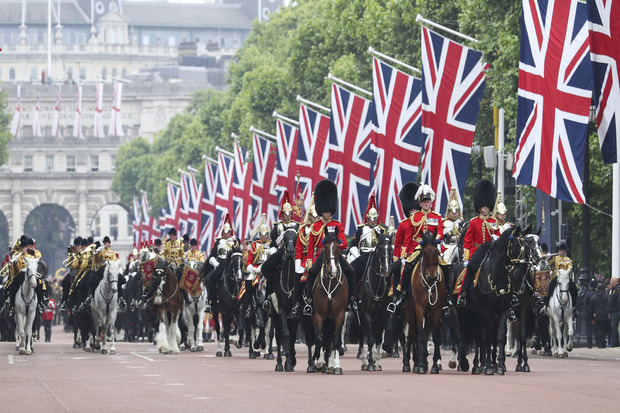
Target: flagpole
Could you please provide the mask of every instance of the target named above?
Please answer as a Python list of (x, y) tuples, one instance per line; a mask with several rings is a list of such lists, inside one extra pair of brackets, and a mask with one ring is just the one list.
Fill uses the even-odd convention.
[(228, 151), (218, 146), (216, 146), (215, 150), (217, 151), (215, 152), (221, 153), (228, 156), (232, 158), (234, 158), (234, 153)]
[(217, 165), (218, 163), (218, 161), (217, 161), (212, 158), (208, 157), (208, 156), (203, 154), (202, 157), (202, 159), (207, 161), (213, 164)]
[(460, 37), (466, 40), (477, 43), (479, 42), (478, 40), (451, 29), (429, 20), (424, 18), (419, 14), (418, 14), (416, 18), (416, 22), (426, 24), (438, 28), (456, 36)]
[(284, 116), (279, 114), (275, 111), (274, 111), (272, 115), (273, 117), (281, 120), (292, 124), (296, 126), (299, 126), (299, 122)]
[(347, 82), (334, 76), (330, 73), (329, 73), (327, 78), (333, 82), (338, 83), (344, 86), (348, 87), (372, 97), (372, 92), (370, 92), (366, 90)]
[(250, 132), (258, 134), (262, 136), (275, 143), (277, 142), (277, 137), (273, 135), (263, 131), (257, 129), (252, 126), (250, 126)]
[(405, 63), (377, 51), (371, 47), (369, 47), (368, 52), (370, 54), (383, 59), (399, 65), (410, 70), (419, 74), (422, 72), (418, 69)]
[(190, 175), (190, 173), (182, 170), (183, 169), (179, 168), (178, 171), (180, 174), (188, 176)]
[(173, 180), (168, 177), (166, 179), (167, 182), (177, 186), (180, 187), (181, 185), (181, 183), (179, 182), (177, 182)]
[(303, 98), (299, 95), (296, 96), (296, 101), (316, 109), (322, 110), (328, 113), (330, 113), (330, 109), (326, 107)]

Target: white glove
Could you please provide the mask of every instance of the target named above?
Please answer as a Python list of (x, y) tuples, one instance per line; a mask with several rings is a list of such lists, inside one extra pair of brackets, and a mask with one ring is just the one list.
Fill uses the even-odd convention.
[(249, 264), (247, 267), (246, 271), (251, 274), (254, 273), (255, 270), (252, 264)]
[(493, 242), (497, 241), (497, 240), (499, 237), (497, 235), (493, 234), (491, 234), (491, 238)]
[(303, 274), (305, 271), (301, 263), (301, 259), (296, 259), (295, 262), (295, 269), (296, 273)]
[(271, 247), (269, 250), (269, 255), (271, 255), (275, 253), (276, 251), (277, 253), (277, 248), (275, 247)]
[(349, 251), (349, 255), (350, 261), (352, 261), (360, 256), (360, 253), (358, 247), (354, 247), (351, 247)]
[(470, 261), (463, 261), (464, 268), (465, 267), (469, 266), (468, 265), (468, 262)]
[(210, 257), (209, 260), (209, 264), (210, 264), (215, 268), (217, 268), (219, 265), (219, 261), (214, 257)]
[(261, 273), (262, 265), (262, 264), (260, 265), (254, 269), (254, 272), (257, 274)]

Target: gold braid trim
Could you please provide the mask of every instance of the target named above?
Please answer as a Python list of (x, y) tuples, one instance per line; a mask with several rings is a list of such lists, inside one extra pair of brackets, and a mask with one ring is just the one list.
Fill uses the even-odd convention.
[(302, 245), (307, 249), (308, 244), (309, 240), (310, 232), (306, 235), (304, 229), (307, 227), (309, 227), (311, 231), (311, 225), (309, 224), (304, 224), (299, 228), (298, 232), (298, 236)]

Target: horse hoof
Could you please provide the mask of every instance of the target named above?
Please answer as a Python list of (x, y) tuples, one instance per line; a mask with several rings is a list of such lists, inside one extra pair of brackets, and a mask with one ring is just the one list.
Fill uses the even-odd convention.
[(196, 348), (194, 347), (190, 347), (190, 352), (196, 352)]
[(284, 371), (283, 365), (281, 363), (277, 363), (279, 364), (276, 364), (275, 370), (276, 372), (280, 372)]
[(521, 372), (523, 371), (523, 367), (521, 365), (517, 365), (515, 369), (516, 372)]
[(396, 351), (392, 353), (392, 358), (400, 358), (399, 352), (397, 351)]
[(338, 367), (336, 368), (334, 368), (333, 373), (335, 375), (342, 375), (343, 373), (343, 372), (342, 368)]
[(375, 368), (375, 366), (371, 364), (367, 366), (367, 371), (372, 372), (376, 371)]
[(264, 358), (268, 360), (272, 360), (274, 359), (274, 355), (272, 353), (268, 353), (264, 355)]
[(362, 356), (362, 354), (359, 350), (356, 356), (356, 359), (361, 360)]
[(217, 351), (216, 353), (216, 357), (222, 357), (223, 355), (221, 351)]
[(86, 352), (92, 352), (92, 348), (90, 347), (85, 347), (84, 350)]
[(537, 350), (536, 349), (532, 349), (531, 352), (531, 354), (536, 354), (537, 352)]
[(197, 346), (196, 348), (197, 352), (198, 350), (199, 352), (204, 350), (204, 347), (202, 346)]
[(442, 369), (442, 365), (440, 360), (438, 360), (437, 365), (439, 371), (443, 370)]
[(431, 370), (431, 374), (439, 374), (440, 369), (439, 368), (438, 366), (432, 366)]
[(316, 373), (317, 371), (315, 367), (313, 366), (315, 365), (309, 365), (307, 368), (306, 372), (309, 373)]
[(341, 347), (338, 351), (339, 352), (339, 356), (341, 357), (344, 356), (345, 350), (345, 349)]
[(503, 367), (497, 367), (497, 374), (500, 375), (504, 375), (504, 371), (505, 371)]
[(458, 366), (457, 365), (456, 361), (449, 361), (449, 365), (448, 363), (450, 369), (454, 369)]
[(242, 348), (244, 344), (241, 342), (236, 342), (235, 345), (237, 349), (241, 349)]
[(224, 352), (224, 357), (232, 357), (232, 352), (231, 354), (230, 350)]
[(101, 354), (107, 354), (108, 353), (107, 349), (102, 349), (101, 352)]
[(551, 357), (552, 355), (550, 351), (545, 351), (543, 355), (547, 357)]
[(334, 373), (334, 368), (332, 367), (328, 367), (324, 372), (324, 373), (333, 375)]
[(256, 359), (256, 353), (252, 351), (249, 354), (249, 358), (252, 359)]
[(112, 354), (116, 354), (116, 350), (111, 350), (110, 349), (109, 354), (114, 355)]
[(409, 365), (403, 365), (402, 371), (403, 373), (407, 373), (411, 372), (411, 369)]
[(493, 375), (494, 373), (494, 372), (493, 368), (486, 368), (484, 372), (485, 375)]
[(294, 368), (291, 363), (287, 362), (286, 364), (285, 362), (285, 370), (283, 371), (288, 372), (294, 372)]
[(361, 371), (367, 371), (368, 369), (368, 365), (362, 365), (361, 367)]
[(26, 350), (24, 349), (18, 349), (20, 355), (22, 355), (26, 354)]
[(73, 346), (74, 349), (76, 349), (80, 348), (80, 345), (78, 343), (74, 343)]
[(525, 365), (523, 368), (523, 372), (527, 372), (527, 373), (531, 372), (529, 366), (530, 365)]
[(512, 351), (508, 350), (509, 351), (505, 351), (506, 358), (507, 357), (513, 356), (512, 355)]
[[(479, 367), (473, 367), (472, 370), (472, 374), (475, 375), (479, 375), (481, 372)], [(468, 370), (463, 370), (466, 371)]]

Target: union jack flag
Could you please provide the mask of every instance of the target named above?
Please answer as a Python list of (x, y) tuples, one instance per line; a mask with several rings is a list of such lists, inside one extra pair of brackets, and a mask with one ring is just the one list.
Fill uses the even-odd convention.
[(326, 166), (322, 164), (327, 162), (326, 152), (325, 150), (329, 134), (330, 124), (330, 120), (329, 116), (323, 114), (301, 103), (299, 117), (299, 135), (296, 165), (297, 169), (301, 175), (300, 180), (301, 191), (304, 197), (306, 207), (309, 207), (313, 188), (315, 184), (325, 177), (322, 173)]
[(422, 144), (421, 120), (422, 116), (422, 81), (395, 68), (374, 57), (373, 62), (373, 103), (376, 118), (374, 122), (376, 129), (375, 150), (377, 154), (377, 160), (375, 168), (375, 190), (381, 222), (389, 222), (390, 216), (395, 216), (395, 222), (400, 222), (402, 218), (402, 209), (398, 195), (400, 190), (406, 182), (416, 182)]
[(585, 199), (582, 187), (582, 181), (585, 147), (587, 143), (588, 117), (592, 94), (592, 69), (589, 54), (589, 48), (586, 4), (576, 0), (565, 1), (543, 0), (524, 0), (521, 27), (521, 49), (520, 53), (516, 149), (513, 175), (519, 183), (534, 186), (553, 197), (571, 202), (584, 203)]
[(275, 173), (276, 161), (276, 149), (274, 144), (265, 138), (255, 133), (253, 135), (253, 153), (252, 198), (253, 202), (252, 209), (252, 224), (255, 228), (259, 224), (262, 213), (267, 213), (267, 223), (270, 227), (277, 221), (278, 201), (278, 197), (275, 188), (276, 177)]
[(172, 183), (168, 181), (167, 188), (167, 201), (166, 208), (163, 215), (163, 222), (164, 226), (163, 231), (165, 235), (169, 229), (174, 228), (176, 229), (179, 225), (181, 208), (180, 193), (180, 188)]
[[(226, 214), (229, 213), (232, 217), (233, 211), (233, 203), (232, 184), (234, 172), (234, 159), (220, 151), (218, 157), (218, 166), (216, 192), (216, 215), (217, 229), (215, 235), (217, 238), (222, 231)], [(234, 236), (240, 236), (236, 232)]]
[(142, 242), (142, 228), (141, 209), (140, 204), (138, 198), (134, 197), (133, 200), (133, 219), (132, 228), (133, 240), (135, 245), (140, 246)]
[(376, 156), (373, 147), (374, 132), (372, 122), (371, 101), (363, 98), (335, 84), (332, 84), (330, 130), (328, 145), (328, 155), (327, 174), (329, 178), (336, 183), (339, 191), (339, 211), (340, 221), (344, 224), (345, 233), (350, 236), (354, 235), (358, 224), (362, 223), (368, 200), (373, 186), (372, 175)]
[(36, 137), (42, 137), (42, 134), (40, 118), (40, 92), (37, 93), (37, 98), (32, 128), (33, 128), (33, 136)]
[(252, 162), (247, 162), (248, 154), (246, 150), (242, 148), (236, 140), (234, 146), (234, 165), (233, 188), (233, 203), (234, 213), (232, 219), (233, 228), (238, 237), (242, 240), (247, 239), (251, 229), (252, 207), (251, 187), (252, 183)]
[(181, 209), (180, 230), (181, 234), (188, 234), (190, 238), (197, 238), (199, 229), (201, 226), (201, 214), (200, 205), (202, 198), (202, 185), (197, 183), (196, 179), (193, 173), (189, 173), (181, 172)]
[(596, 113), (600, 144), (604, 163), (617, 163), (620, 159), (620, 89), (618, 63), (620, 59), (620, 52), (617, 47), (620, 42), (620, 2), (609, 0), (587, 0), (590, 37), (590, 56), (592, 63), (594, 82), (594, 93), (597, 106)]
[(152, 241), (160, 237), (161, 233), (159, 227), (159, 223), (157, 218), (150, 216), (150, 209), (146, 192), (142, 194), (142, 229), (143, 237), (142, 237), (144, 241)]
[(445, 211), (448, 201), (451, 187), (457, 187), (457, 196), (461, 202), (466, 180), (480, 104), (485, 85), (485, 73), (489, 66), (482, 61), (482, 53), (450, 40), (422, 26), (422, 132), (424, 140), (424, 152), (421, 166), (422, 182), (430, 185), (436, 193), (433, 208), (438, 211)]
[(217, 178), (218, 164), (207, 159), (205, 165), (205, 181), (201, 206), (201, 229), (199, 239), (200, 249), (204, 251), (211, 249), (214, 242), (214, 225), (216, 213), (216, 209), (215, 204), (217, 188)]
[(63, 137), (60, 133), (60, 115), (61, 93), (61, 86), (59, 85), (58, 87), (56, 104), (55, 104), (53, 116), (51, 133), (54, 138)]
[(296, 162), (299, 132), (298, 128), (283, 120), (278, 118), (276, 121), (276, 144), (277, 150), (276, 177), (276, 186), (279, 195), (283, 194), (284, 190), (294, 191), (296, 174), (297, 173)]

